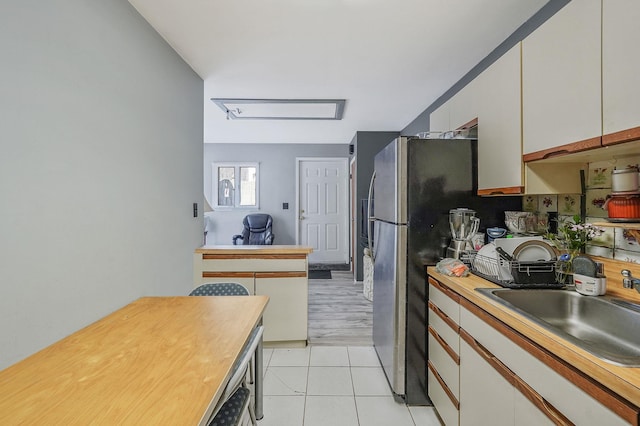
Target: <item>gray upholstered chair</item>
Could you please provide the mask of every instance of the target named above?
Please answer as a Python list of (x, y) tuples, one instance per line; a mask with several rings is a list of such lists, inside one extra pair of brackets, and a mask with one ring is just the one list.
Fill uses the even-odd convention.
[(241, 234), (235, 235), (232, 237), (233, 245), (273, 245), (274, 237), (272, 230), (273, 219), (269, 214), (259, 213), (246, 215), (243, 221), (243, 229)]

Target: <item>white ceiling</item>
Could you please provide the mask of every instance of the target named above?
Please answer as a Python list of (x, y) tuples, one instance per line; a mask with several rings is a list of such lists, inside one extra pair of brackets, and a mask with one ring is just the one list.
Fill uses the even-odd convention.
[[(349, 143), (356, 131), (400, 131), (544, 5), (548, 0), (200, 0), (128, 0), (204, 80), (204, 143)], [(346, 99), (343, 120), (314, 121), (296, 120), (226, 120), (226, 114), (209, 98), (312, 99)]]

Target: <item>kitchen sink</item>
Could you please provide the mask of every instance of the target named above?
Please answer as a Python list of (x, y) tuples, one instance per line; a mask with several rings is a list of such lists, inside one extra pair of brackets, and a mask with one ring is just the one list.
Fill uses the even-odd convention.
[(484, 288), (475, 290), (528, 318), (549, 331), (565, 339), (605, 361), (625, 367), (640, 367), (640, 306), (632, 303), (603, 296), (598, 297), (584, 296), (570, 290), (522, 289), (491, 289)]

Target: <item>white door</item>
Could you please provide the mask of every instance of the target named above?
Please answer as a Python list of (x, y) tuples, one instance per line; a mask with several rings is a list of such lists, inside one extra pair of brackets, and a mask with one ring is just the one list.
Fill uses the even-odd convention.
[(298, 164), (298, 234), (297, 239), (299, 244), (312, 247), (313, 251), (309, 256), (309, 263), (348, 263), (348, 243), (349, 239), (348, 220), (348, 158), (306, 158), (297, 160)]

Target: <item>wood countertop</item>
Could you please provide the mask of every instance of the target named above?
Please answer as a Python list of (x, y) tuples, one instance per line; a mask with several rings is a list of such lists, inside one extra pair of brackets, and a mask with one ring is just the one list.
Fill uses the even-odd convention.
[(183, 425), (205, 425), (230, 376), (233, 366), (252, 330), (260, 320), (269, 298), (265, 296), (229, 296), (225, 297), (147, 297), (139, 299), (96, 322), (0, 372), (0, 425), (30, 424), (69, 425), (107, 424), (114, 425), (178, 424)]
[(501, 288), (500, 286), (474, 275), (470, 275), (466, 277), (451, 277), (438, 273), (434, 267), (428, 267), (428, 273), (443, 284), (474, 304), (558, 357), (635, 405), (640, 407), (640, 368), (621, 367), (601, 360), (593, 355), (543, 328), (523, 316), (474, 290), (478, 288)]
[(293, 245), (205, 245), (195, 250), (195, 253), (210, 254), (242, 254), (246, 255), (259, 254), (268, 254), (272, 255), (277, 254), (281, 255), (292, 254), (308, 254), (313, 252), (313, 247)]

